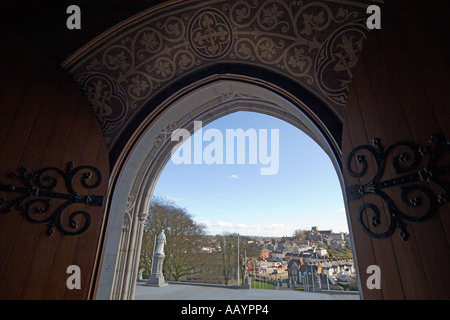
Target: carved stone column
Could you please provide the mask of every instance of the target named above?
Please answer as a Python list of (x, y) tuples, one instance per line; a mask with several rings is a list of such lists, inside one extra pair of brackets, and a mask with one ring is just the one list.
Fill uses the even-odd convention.
[(118, 255), (116, 265), (116, 269), (114, 278), (114, 282), (112, 290), (112, 299), (123, 299), (122, 293), (126, 287), (126, 274), (128, 269), (129, 259), (128, 251), (129, 249), (132, 236), (133, 213), (135, 206), (135, 194), (130, 194), (127, 199), (127, 204), (126, 209), (124, 215), (124, 219), (122, 223), (122, 230), (120, 242), (118, 250)]

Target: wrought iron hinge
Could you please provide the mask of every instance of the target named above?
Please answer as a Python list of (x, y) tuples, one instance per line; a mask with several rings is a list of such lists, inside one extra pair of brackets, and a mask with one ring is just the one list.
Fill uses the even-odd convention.
[[(7, 214), (15, 210), (19, 211), (30, 221), (37, 224), (48, 223), (47, 235), (51, 236), (54, 232), (55, 226), (63, 235), (79, 235), (86, 231), (89, 227), (91, 223), (91, 217), (88, 212), (82, 210), (78, 210), (71, 213), (68, 218), (68, 226), (64, 227), (61, 219), (61, 215), (69, 206), (79, 203), (99, 207), (103, 206), (104, 197), (97, 195), (84, 195), (77, 192), (74, 189), (73, 181), (76, 175), (80, 178), (81, 186), (87, 189), (95, 189), (102, 183), (102, 176), (100, 170), (91, 166), (81, 166), (75, 167), (74, 163), (70, 162), (64, 171), (58, 168), (50, 167), (44, 168), (29, 174), (26, 168), (22, 168), (16, 172), (11, 173), (7, 176), (13, 181), (9, 184), (4, 184), (0, 182), (0, 192), (4, 194), (0, 197), (0, 213)], [(67, 192), (62, 193), (54, 191), (62, 177)], [(58, 207), (52, 210), (52, 200), (60, 199)], [(18, 194), (17, 198), (9, 199), (12, 194)], [(79, 226), (78, 220), (83, 220), (83, 224)]]
[[(351, 177), (362, 178), (367, 174), (368, 162), (363, 154), (365, 150), (371, 155), (375, 163), (375, 175), (369, 182), (361, 185), (352, 185), (346, 189), (347, 201), (353, 201), (365, 197), (365, 204), (361, 205), (358, 211), (359, 222), (364, 232), (372, 237), (380, 239), (389, 237), (393, 234), (396, 228), (400, 228), (400, 235), (403, 240), (407, 240), (409, 235), (406, 229), (405, 221), (414, 222), (421, 222), (430, 218), (436, 213), (439, 206), (449, 202), (450, 188), (450, 182), (443, 179), (445, 175), (450, 175), (450, 165), (438, 164), (446, 151), (450, 151), (450, 142), (441, 135), (432, 135), (429, 141), (433, 146), (421, 146), (405, 141), (396, 143), (385, 149), (378, 138), (373, 140), (373, 146), (367, 145), (360, 146), (351, 151), (347, 158), (346, 168)], [(376, 227), (381, 223), (380, 211), (378, 207), (367, 199), (367, 195), (374, 195), (382, 199), (388, 208), (390, 221), (388, 223), (388, 228), (383, 232), (375, 232)], [(386, 190), (387, 188), (401, 187), (401, 199), (404, 206), (400, 209)], [(398, 177), (385, 180), (381, 180), (386, 170), (388, 156), (393, 156), (392, 164)], [(363, 215), (368, 210), (374, 213), (369, 220), (370, 227), (364, 222)], [(351, 166), (353, 159), (362, 168), (358, 171), (354, 171)], [(421, 210), (419, 214), (409, 215), (406, 211)], [(402, 150), (396, 156), (393, 150)], [(421, 166), (425, 158), (425, 164)]]

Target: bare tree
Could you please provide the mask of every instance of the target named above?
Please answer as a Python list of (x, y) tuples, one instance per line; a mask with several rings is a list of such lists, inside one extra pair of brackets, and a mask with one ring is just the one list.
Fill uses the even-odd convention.
[(241, 266), (241, 272), (242, 276), (241, 281), (242, 286), (244, 283), (244, 277), (246, 273), (246, 268), (251, 265), (255, 265), (259, 259), (260, 253), (261, 251), (258, 245), (248, 237), (240, 237), (240, 242), (239, 240), (240, 246), (240, 261), (242, 261)]
[[(247, 266), (258, 260), (260, 251), (259, 247), (249, 238), (244, 236), (240, 236), (236, 233), (224, 233), (221, 235), (217, 235), (216, 237), (221, 249), (222, 257), (222, 271), (225, 284), (230, 284), (230, 280), (234, 278), (237, 274), (237, 269), (239, 265), (240, 280), (239, 284), (243, 285), (244, 283), (245, 270)], [(238, 251), (239, 253), (239, 261), (238, 258)]]
[(312, 232), (310, 230), (302, 229), (298, 229), (294, 231), (293, 236), (294, 240), (299, 241), (305, 240), (307, 238), (311, 236)]
[(224, 233), (221, 235), (217, 235), (218, 240), (222, 254), (222, 270), (225, 283), (227, 286), (232, 278), (237, 265), (237, 233)]
[(150, 210), (146, 223), (141, 254), (141, 262), (145, 269), (145, 273), (150, 273), (155, 237), (164, 228), (166, 236), (167, 242), (164, 250), (166, 255), (163, 266), (163, 271), (165, 279), (171, 279), (179, 281), (182, 276), (192, 274), (201, 271), (202, 267), (206, 262), (201, 252), (206, 240), (206, 235), (204, 226), (195, 222), (190, 214), (183, 208), (177, 206), (173, 203), (158, 198), (154, 198), (151, 203)]
[[(145, 225), (140, 264), (144, 269), (144, 276), (150, 276), (154, 248), (157, 235), (164, 229), (166, 236), (165, 256), (163, 267), (164, 278), (178, 281), (184, 276), (195, 276), (195, 281), (231, 284), (231, 280), (235, 278), (239, 266), (240, 279), (243, 284), (246, 267), (257, 261), (259, 257), (259, 247), (248, 237), (238, 237), (238, 233), (227, 233), (215, 236), (207, 236), (203, 225), (196, 223), (187, 211), (173, 203), (155, 197), (151, 203), (149, 215)], [(239, 253), (239, 265), (238, 262), (238, 251)]]

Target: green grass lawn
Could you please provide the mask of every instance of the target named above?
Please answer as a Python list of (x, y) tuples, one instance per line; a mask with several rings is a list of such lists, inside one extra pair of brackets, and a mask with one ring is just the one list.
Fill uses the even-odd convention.
[(271, 290), (275, 289), (275, 286), (270, 282), (265, 282), (255, 281), (253, 278), (251, 281), (251, 288), (254, 289), (266, 289)]

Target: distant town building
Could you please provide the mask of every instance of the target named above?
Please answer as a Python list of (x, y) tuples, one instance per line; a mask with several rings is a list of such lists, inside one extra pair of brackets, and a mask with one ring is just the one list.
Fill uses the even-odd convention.
[(260, 260), (265, 260), (269, 258), (270, 258), (271, 254), (271, 252), (267, 250), (263, 251), (261, 251), (259, 256)]
[(285, 257), (286, 253), (280, 252), (272, 252), (271, 255), (271, 259), (274, 260), (281, 261), (285, 260)]
[(326, 249), (322, 247), (317, 247), (315, 251), (318, 256), (323, 257), (327, 255), (328, 253)]

